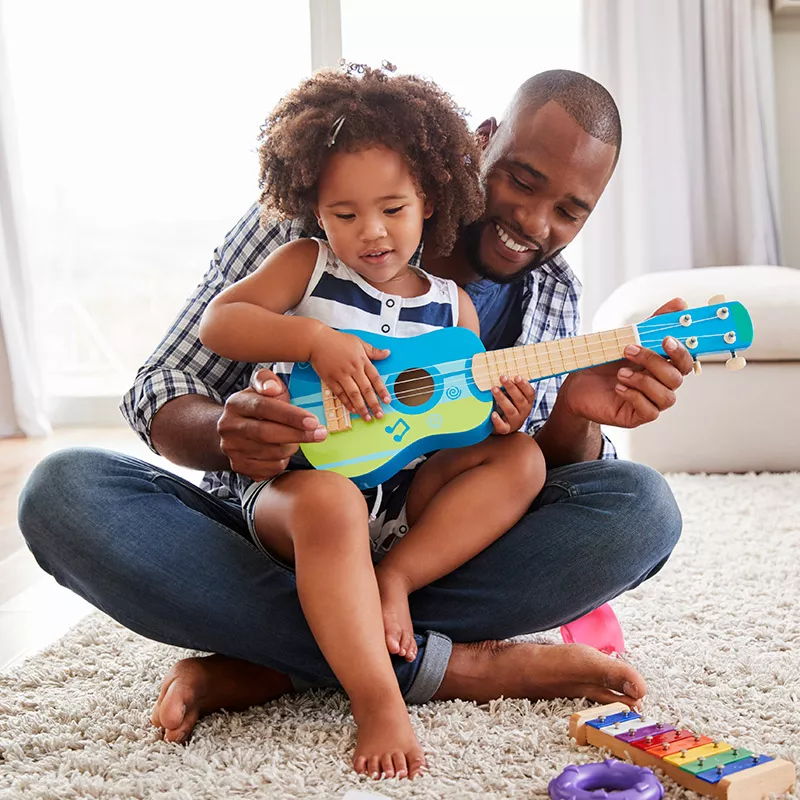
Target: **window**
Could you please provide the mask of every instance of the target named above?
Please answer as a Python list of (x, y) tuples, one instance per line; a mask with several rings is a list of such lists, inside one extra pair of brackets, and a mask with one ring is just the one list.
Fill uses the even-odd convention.
[(36, 326), (48, 392), (64, 396), (119, 396), (131, 384), (136, 369), (149, 354), (203, 274), (216, 244), (257, 196), (257, 136), (263, 119), (282, 94), (310, 72), (309, 4), (300, 2), (278, 4), (259, 0), (233, 0), (226, 3), (144, 0), (134, 4), (87, 0), (28, 0), (2, 6), (25, 205), (24, 222), (33, 280)]
[[(47, 391), (57, 397), (50, 410), (56, 421), (92, 421), (92, 411), (70, 420), (58, 412), (58, 398), (107, 397), (102, 419), (117, 421), (116, 403), (196, 285), (226, 231), (257, 197), (257, 136), (263, 119), (280, 97), (310, 72), (312, 42), (316, 61), (339, 52), (336, 5), (328, 0), (230, 0), (226, 3), (193, 3), (188, 0), (141, 0), (136, 4), (89, 0), (28, 0), (0, 5), (13, 102), (25, 208), (22, 217), (34, 289), (35, 324)], [(342, 53), (347, 60), (374, 64), (390, 59), (402, 71), (430, 75), (470, 111), (473, 126), (489, 115), (500, 117), (515, 88), (531, 74), (553, 67), (580, 68), (580, 0), (495, 0), (490, 7), (454, 0), (405, 0), (401, 4), (366, 0), (341, 0)], [(574, 244), (566, 253), (574, 267), (580, 259)]]

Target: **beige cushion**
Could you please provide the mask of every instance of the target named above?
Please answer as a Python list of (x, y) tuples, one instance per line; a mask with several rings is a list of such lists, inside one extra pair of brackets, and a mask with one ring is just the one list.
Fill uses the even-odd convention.
[[(602, 305), (593, 319), (592, 330), (599, 331), (625, 326), (648, 318), (656, 308), (674, 297), (682, 297), (693, 307), (705, 305), (713, 295), (721, 294), (731, 301), (738, 300), (748, 309), (753, 321), (754, 333), (752, 346), (742, 353), (748, 361), (800, 361), (800, 269), (775, 266), (739, 266), (735, 267), (711, 267), (649, 273), (630, 280), (618, 288)], [(703, 356), (701, 360), (725, 360), (727, 355)]]

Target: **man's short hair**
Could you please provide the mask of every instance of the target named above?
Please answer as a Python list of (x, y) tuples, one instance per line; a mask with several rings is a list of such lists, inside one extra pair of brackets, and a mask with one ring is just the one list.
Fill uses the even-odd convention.
[(524, 109), (537, 110), (550, 101), (556, 102), (591, 136), (615, 147), (618, 158), (622, 135), (619, 111), (611, 94), (598, 82), (581, 73), (567, 70), (551, 70), (534, 75), (523, 83), (516, 92), (511, 104), (511, 113)]

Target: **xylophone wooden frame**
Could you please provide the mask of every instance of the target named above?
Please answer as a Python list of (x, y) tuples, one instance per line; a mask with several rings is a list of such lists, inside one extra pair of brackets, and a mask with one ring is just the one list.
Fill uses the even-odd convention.
[(627, 758), (637, 765), (661, 770), (680, 785), (700, 794), (724, 800), (761, 800), (771, 793), (781, 794), (792, 790), (796, 778), (795, 765), (788, 761), (777, 759), (722, 778), (718, 783), (713, 784), (698, 778), (693, 774), (650, 753), (586, 723), (596, 718), (631, 711), (627, 704), (613, 703), (573, 714), (570, 720), (570, 735), (580, 745), (590, 744), (599, 748), (605, 748), (619, 758)]

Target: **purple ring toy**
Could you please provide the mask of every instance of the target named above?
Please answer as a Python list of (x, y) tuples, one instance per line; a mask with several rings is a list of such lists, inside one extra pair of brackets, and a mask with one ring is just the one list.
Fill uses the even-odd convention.
[(662, 800), (664, 793), (664, 788), (650, 769), (623, 762), (608, 759), (602, 762), (585, 764), (580, 766), (570, 765), (558, 776), (549, 782), (548, 792), (552, 800), (602, 800), (607, 797), (611, 800)]

